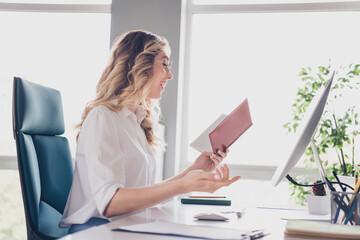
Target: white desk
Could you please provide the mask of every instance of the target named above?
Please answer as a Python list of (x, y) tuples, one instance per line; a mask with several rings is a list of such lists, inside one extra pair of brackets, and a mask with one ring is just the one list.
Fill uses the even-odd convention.
[[(156, 220), (195, 225), (209, 225), (218, 227), (242, 229), (246, 230), (263, 229), (271, 234), (261, 239), (268, 240), (277, 240), (284, 239), (289, 240), (292, 238), (285, 238), (283, 233), (285, 227), (286, 221), (281, 219), (284, 215), (289, 215), (289, 211), (283, 210), (278, 210), (255, 208), (246, 208), (244, 216), (238, 220), (235, 216), (228, 221), (224, 222), (212, 221), (200, 221), (194, 220), (193, 215), (210, 209), (216, 206), (202, 205), (188, 205), (181, 204), (179, 198), (176, 198), (171, 201), (165, 203), (138, 213), (120, 217), (110, 223), (100, 226), (91, 228), (87, 230), (66, 236), (61, 240), (69, 240), (88, 239), (86, 240), (99, 239), (107, 240), (116, 239), (146, 239), (151, 240), (160, 239), (178, 239), (189, 240), (189, 238), (175, 237), (155, 235), (131, 233), (127, 232), (110, 231), (118, 226), (122, 226), (150, 222)], [(230, 206), (233, 208), (236, 206)]]

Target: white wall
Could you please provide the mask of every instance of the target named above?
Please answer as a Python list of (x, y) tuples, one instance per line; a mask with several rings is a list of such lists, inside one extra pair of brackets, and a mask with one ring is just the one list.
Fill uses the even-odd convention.
[(179, 53), (180, 31), (181, 0), (112, 0), (111, 35), (111, 44), (117, 36), (130, 30), (141, 29), (148, 30), (158, 35), (164, 36), (169, 42), (172, 50), (171, 59), (173, 62), (172, 72), (174, 77), (168, 84), (161, 101), (162, 115), (163, 115), (162, 122), (166, 127), (165, 132), (165, 137), (167, 144), (167, 148), (164, 160), (164, 178), (168, 178), (174, 174), (175, 164), (175, 150), (176, 130), (177, 108), (178, 78), (178, 67)]

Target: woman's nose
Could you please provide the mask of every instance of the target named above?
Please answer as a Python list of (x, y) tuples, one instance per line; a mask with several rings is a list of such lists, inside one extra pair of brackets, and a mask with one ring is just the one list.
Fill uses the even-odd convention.
[(167, 72), (167, 76), (168, 80), (171, 80), (173, 78), (173, 74), (172, 74), (171, 70), (168, 70)]

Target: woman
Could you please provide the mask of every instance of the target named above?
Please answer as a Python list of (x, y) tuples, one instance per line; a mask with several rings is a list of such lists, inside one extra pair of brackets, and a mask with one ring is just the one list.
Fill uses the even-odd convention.
[(207, 152), (200, 155), (192, 165), (179, 174), (159, 184), (154, 185), (155, 169), (155, 154), (156, 148), (163, 146), (162, 140), (156, 136), (156, 131), (160, 113), (158, 103), (168, 81), (173, 77), (170, 71), (170, 48), (166, 39), (145, 31), (132, 31), (125, 34), (115, 42), (112, 48), (110, 61), (102, 75), (96, 89), (96, 98), (87, 105), (83, 114), (79, 129), (74, 177), (71, 189), (61, 222), (59, 227), (70, 227), (70, 233), (108, 222), (109, 218), (119, 215), (143, 210), (180, 194), (195, 191), (213, 192), (221, 187), (230, 185), (240, 177), (229, 179), (229, 170), (226, 165), (216, 168), (227, 154), (219, 151), (218, 155)]

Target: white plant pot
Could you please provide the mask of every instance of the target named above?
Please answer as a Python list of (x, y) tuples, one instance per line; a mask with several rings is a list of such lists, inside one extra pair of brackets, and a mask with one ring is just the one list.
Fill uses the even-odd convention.
[(326, 195), (327, 196), (324, 196), (306, 195), (308, 209), (309, 213), (314, 214), (316, 214), (325, 215), (330, 213), (330, 207), (331, 205), (330, 196)]

